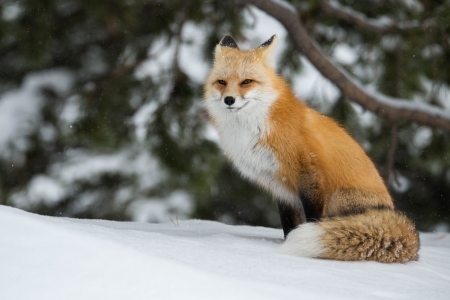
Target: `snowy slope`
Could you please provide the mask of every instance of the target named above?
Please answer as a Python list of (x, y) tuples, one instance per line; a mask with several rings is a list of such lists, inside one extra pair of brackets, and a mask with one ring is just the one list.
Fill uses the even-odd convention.
[(242, 226), (233, 226), (207, 221), (180, 221), (178, 227), (171, 223), (157, 224), (68, 219), (40, 216), (0, 205), (0, 299), (219, 299), (450, 299), (450, 234), (421, 234), (422, 245), (420, 261), (401, 265), (388, 265), (372, 262), (342, 262), (292, 257), (278, 253), (283, 231), (269, 228)]

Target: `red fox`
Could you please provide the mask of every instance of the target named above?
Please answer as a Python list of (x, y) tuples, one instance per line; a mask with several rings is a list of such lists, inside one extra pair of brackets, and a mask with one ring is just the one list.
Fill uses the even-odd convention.
[(225, 154), (241, 174), (270, 192), (277, 201), (282, 225), (286, 240), (281, 248), (283, 252), (300, 256), (349, 261), (370, 260), (387, 263), (398, 262), (403, 263), (418, 259), (419, 236), (412, 222), (403, 214), (395, 210), (392, 199), (376, 168), (360, 146), (349, 134), (330, 118), (323, 115), (308, 107), (297, 99), (287, 83), (276, 73), (273, 56), (276, 40), (275, 35), (256, 49), (241, 51), (232, 37), (226, 35), (215, 48), (215, 60), (204, 86), (204, 101), (212, 122), (218, 131)]

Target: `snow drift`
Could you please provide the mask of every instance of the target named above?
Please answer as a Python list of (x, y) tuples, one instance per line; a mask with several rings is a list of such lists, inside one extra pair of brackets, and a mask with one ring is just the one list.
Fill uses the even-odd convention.
[(447, 299), (450, 292), (450, 235), (445, 233), (421, 233), (422, 245), (419, 262), (391, 265), (372, 262), (344, 262), (302, 258), (281, 254), (279, 250), (283, 235), (282, 230), (258, 227), (226, 225), (216, 222), (194, 220), (182, 221), (176, 226), (170, 222), (159, 224), (70, 219), (40, 216), (0, 205), (0, 294), (2, 300), (23, 299), (220, 299)]

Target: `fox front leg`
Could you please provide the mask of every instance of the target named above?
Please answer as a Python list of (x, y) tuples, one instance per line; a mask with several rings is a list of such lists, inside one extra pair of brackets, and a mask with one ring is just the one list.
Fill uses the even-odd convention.
[(295, 207), (291, 205), (286, 203), (282, 203), (281, 201), (277, 201), (280, 217), (284, 233), (285, 239), (291, 230), (295, 229), (299, 225), (306, 222), (305, 215), (303, 211), (303, 207)]

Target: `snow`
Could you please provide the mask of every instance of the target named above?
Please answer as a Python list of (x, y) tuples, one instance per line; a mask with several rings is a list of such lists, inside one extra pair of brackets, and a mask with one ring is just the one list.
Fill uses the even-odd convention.
[(220, 144), (220, 137), (218, 132), (215, 128), (211, 123), (209, 123), (205, 125), (204, 134), (205, 139), (214, 142), (218, 144)]
[(322, 3), (327, 7), (331, 7), (333, 10), (338, 11), (345, 15), (346, 17), (357, 21), (361, 23), (365, 23), (372, 27), (383, 29), (392, 25), (393, 21), (389, 18), (385, 16), (381, 17), (378, 19), (369, 19), (363, 14), (339, 3), (338, 1), (329, 1), (327, 2), (323, 1)]
[(285, 8), (286, 9), (290, 10), (291, 12), (297, 14), (297, 9), (291, 4), (285, 1), (281, 0), (270, 0), (273, 2)]
[(410, 189), (411, 185), (411, 183), (409, 179), (401, 174), (399, 171), (395, 171), (395, 174), (390, 173), (389, 180), (389, 185), (398, 193), (404, 193)]
[[(354, 10), (351, 7), (342, 5), (338, 1), (332, 0), (334, 1), (321, 1), (321, 5), (329, 12), (337, 15), (343, 19), (354, 23), (363, 27), (367, 27), (373, 30), (382, 31), (394, 28), (397, 28), (401, 30), (408, 30), (418, 28), (422, 26), (428, 27), (436, 25), (435, 19), (428, 19), (424, 21), (414, 20), (403, 20), (395, 22), (390, 16), (381, 16), (375, 19), (369, 18), (362, 13)], [(416, 13), (420, 13), (423, 11), (423, 7), (420, 2), (416, 1), (404, 0), (404, 4), (410, 11), (414, 11)]]
[(152, 43), (152, 45), (148, 51), (148, 59), (146, 60), (135, 69), (134, 73), (136, 78), (140, 80), (150, 77), (157, 80), (164, 76), (173, 67), (174, 59), (176, 52), (177, 43), (173, 40), (170, 40), (167, 36), (163, 35), (156, 39), (156, 41)]
[(314, 101), (314, 106), (318, 108), (322, 112), (328, 112), (336, 102), (341, 94), (338, 88), (318, 71), (306, 58), (302, 57), (301, 59), (303, 68), (299, 74), (293, 76), (293, 87), (296, 94), (300, 99), (306, 99), (308, 103)]
[(358, 54), (356, 53), (355, 48), (345, 43), (341, 43), (341, 44), (336, 45), (335, 49), (334, 47), (333, 55), (337, 62), (338, 62), (345, 65), (351, 65), (357, 62), (358, 58)]
[(181, 190), (170, 193), (166, 198), (149, 198), (133, 201), (127, 209), (127, 214), (131, 216), (132, 220), (140, 222), (163, 222), (169, 220), (175, 210), (178, 216), (185, 218), (185, 216), (191, 215), (193, 211), (193, 200), (191, 195)]
[(186, 74), (187, 74), (192, 81), (198, 84), (203, 84), (210, 70), (210, 64), (204, 60), (204, 58), (200, 55), (203, 51), (204, 44), (206, 43), (206, 38), (205, 31), (208, 30), (205, 25), (198, 25), (189, 20), (182, 28), (182, 39), (184, 42), (180, 45), (179, 54), (177, 58), (180, 69)]
[(0, 205), (0, 289), (3, 300), (22, 299), (186, 299), (447, 299), (450, 292), (450, 235), (446, 233), (421, 233), (421, 260), (403, 265), (390, 265), (371, 262), (342, 262), (302, 258), (281, 254), (279, 250), (282, 239), (282, 230), (258, 227), (225, 225), (217, 222), (193, 220), (180, 221), (177, 227), (171, 222), (158, 224), (72, 219), (40, 216)]
[(448, 111), (444, 111), (434, 106), (421, 102), (414, 102), (403, 99), (393, 97), (379, 93), (374, 87), (369, 85), (365, 86), (358, 81), (345, 70), (339, 66), (335, 67), (343, 74), (355, 89), (359, 89), (361, 91), (365, 94), (372, 98), (372, 101), (380, 103), (379, 105), (391, 108), (396, 109), (408, 110), (412, 112), (423, 112), (431, 116), (445, 120), (450, 120), (450, 115)]
[(60, 123), (61, 121), (65, 126), (69, 126), (73, 124), (77, 121), (78, 121), (82, 114), (80, 104), (81, 100), (79, 95), (73, 95), (69, 97), (68, 98), (59, 116)]
[[(106, 176), (119, 176), (133, 178), (131, 182), (124, 182), (113, 197), (116, 204), (122, 204), (133, 199), (139, 199), (141, 203), (146, 200), (152, 201), (156, 198), (148, 198), (148, 191), (156, 187), (166, 179), (166, 172), (160, 167), (158, 162), (144, 146), (131, 146), (123, 149), (119, 149), (115, 152), (102, 154), (81, 150), (69, 150), (60, 155), (65, 159), (49, 165), (47, 174), (36, 174), (22, 190), (15, 191), (10, 197), (10, 204), (26, 210), (31, 210), (40, 203), (50, 207), (55, 206), (69, 197), (77, 198), (72, 203), (73, 212), (81, 212), (100, 199), (103, 195), (99, 192), (87, 190), (83, 193), (79, 193), (78, 187), (83, 184), (98, 184)], [(184, 202), (177, 201), (169, 202), (159, 199), (166, 211), (176, 212), (183, 216), (191, 212), (191, 208), (185, 208), (193, 203), (186, 204), (189, 197), (184, 197)], [(134, 212), (131, 208), (126, 211), (131, 216), (139, 215), (144, 220), (159, 221), (151, 216), (143, 217), (145, 211)], [(140, 210), (142, 206), (132, 206)], [(175, 206), (179, 204), (179, 208)]]
[[(25, 78), (20, 88), (5, 93), (0, 96), (0, 159), (8, 160), (18, 164), (22, 164), (24, 160), (23, 153), (28, 150), (30, 145), (28, 138), (36, 129), (41, 127), (42, 120), (40, 111), (45, 101), (44, 97), (40, 93), (40, 89), (45, 87), (53, 89), (59, 95), (64, 95), (70, 90), (74, 82), (74, 78), (72, 73), (66, 70), (60, 69), (56, 69), (28, 74)], [(49, 131), (42, 132), (45, 138)]]
[(34, 97), (33, 93), (27, 90), (19, 90), (5, 93), (0, 100), (0, 128), (3, 128), (0, 132), (0, 158), (7, 159), (19, 164), (23, 159), (23, 158), (20, 154), (27, 150), (29, 146), (27, 138), (40, 122), (39, 110), (40, 110), (42, 103), (42, 99), (39, 97)]
[[(370, 28), (378, 29), (379, 30), (383, 30), (388, 28), (394, 25), (394, 21), (390, 17), (386, 16), (382, 16), (376, 19), (371, 19), (366, 17), (363, 13), (356, 11), (349, 7), (341, 4), (337, 1), (322, 1), (322, 5), (330, 9), (335, 12), (339, 12), (339, 15), (345, 16), (345, 19), (361, 24), (365, 24)], [(404, 22), (406, 28), (408, 25), (417, 26), (421, 24), (418, 22)]]
[(51, 174), (60, 181), (68, 186), (75, 184), (76, 182), (83, 181), (97, 182), (104, 174), (114, 174), (135, 175), (141, 189), (148, 189), (155, 186), (164, 178), (163, 173), (160, 169), (155, 158), (150, 155), (144, 148), (138, 147), (130, 147), (111, 154), (93, 154), (82, 151), (71, 151), (64, 162), (56, 163), (51, 166)]
[(412, 141), (413, 146), (417, 149), (421, 150), (430, 145), (432, 141), (433, 133), (432, 129), (428, 127), (419, 127), (414, 134)]
[(362, 106), (357, 103), (353, 102), (349, 102), (355, 114), (358, 119), (358, 125), (359, 123), (362, 128), (367, 128), (371, 127), (375, 129), (379, 133), (381, 129), (380, 126), (375, 126), (380, 124), (377, 124), (377, 116), (373, 113), (371, 111), (365, 110)]
[(155, 115), (154, 114), (158, 108), (158, 104), (155, 102), (148, 102), (141, 106), (137, 111), (133, 117), (132, 121), (135, 127), (135, 135), (138, 141), (143, 142), (146, 140), (149, 126), (154, 120)]
[(43, 202), (50, 206), (57, 204), (64, 196), (65, 192), (61, 185), (54, 179), (50, 177), (43, 175), (37, 175), (30, 180), (28, 191), (28, 198), (31, 203), (36, 203)]
[[(288, 33), (282, 24), (277, 20), (269, 16), (257, 8), (251, 6), (246, 10), (244, 11), (243, 15), (247, 23), (252, 25), (243, 30), (243, 36), (245, 36), (245, 40), (238, 42), (239, 48), (245, 50), (257, 47), (274, 35), (277, 35), (277, 43), (273, 54), (276, 67), (286, 46), (286, 38), (288, 37)], [(290, 6), (290, 4), (280, 1), (280, 4), (284, 3)]]
[(400, 2), (404, 5), (411, 11), (416, 13), (423, 12), (424, 8), (423, 3), (422, 5), (421, 1), (415, 0), (401, 0)]
[(4, 4), (2, 11), (2, 16), (3, 20), (8, 22), (13, 20), (20, 16), (23, 11), (22, 7), (17, 3), (12, 3), (10, 4)]
[(426, 96), (424, 97), (417, 93), (414, 98), (420, 98), (415, 101), (420, 101), (421, 98), (430, 99), (435, 99), (439, 106), (441, 106), (444, 110), (448, 111), (450, 116), (450, 101), (447, 99), (450, 99), (450, 86), (445, 83), (446, 82), (440, 81), (432, 81), (427, 78), (423, 77), (421, 79), (421, 87), (425, 90)]

